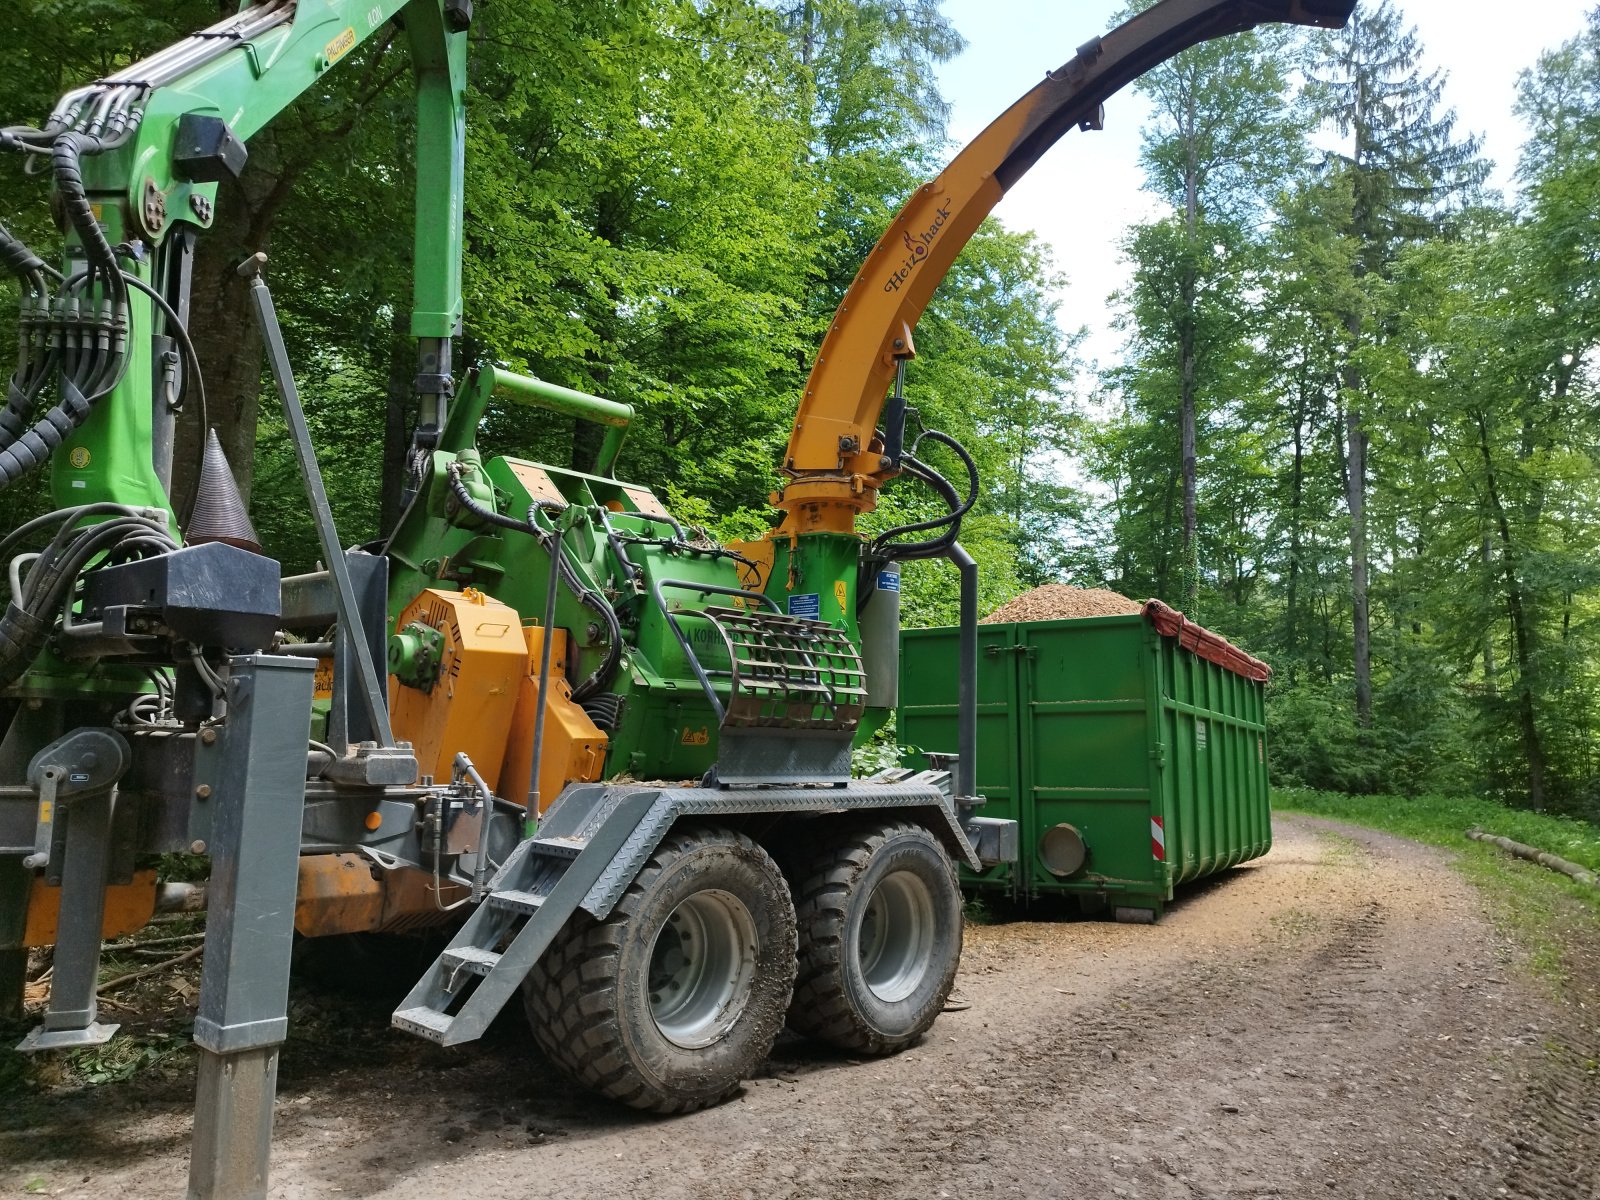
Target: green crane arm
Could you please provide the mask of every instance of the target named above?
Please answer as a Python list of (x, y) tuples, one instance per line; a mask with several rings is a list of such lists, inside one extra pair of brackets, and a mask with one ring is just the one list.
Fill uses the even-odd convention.
[[(450, 340), (460, 325), (466, 33), (472, 0), (247, 0), (235, 15), (63, 98), (42, 127), (0, 129), (0, 146), (49, 158), (70, 236), (59, 289), (50, 287), (51, 270), (34, 271), (30, 302), (63, 332), (94, 305), (110, 336), (92, 364), (83, 353), (68, 362), (41, 340), (37, 367), (51, 353), (50, 370), (18, 371), (0, 419), (0, 487), (50, 456), (54, 497), (61, 506), (103, 501), (150, 507), (169, 507), (165, 474), (153, 451), (158, 405), (153, 343), (171, 324), (139, 282), (181, 314), (187, 309), (188, 272), (179, 266), (196, 232), (213, 224), (217, 182), (244, 169), (247, 140), (387, 23), (398, 18), (408, 36), (417, 84), (418, 133), (412, 334), (420, 339), (418, 391), (422, 394), (422, 426), (439, 427), (450, 390)], [(62, 401), (44, 417), (63, 429), (30, 447), (20, 429), (45, 423), (28, 408), (51, 374), (75, 366)], [(39, 260), (0, 229), (0, 260), (16, 269)], [(138, 254), (112, 253), (120, 245), (137, 246)]]

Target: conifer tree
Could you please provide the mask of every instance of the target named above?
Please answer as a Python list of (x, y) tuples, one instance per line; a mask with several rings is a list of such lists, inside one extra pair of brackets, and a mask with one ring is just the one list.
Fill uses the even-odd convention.
[(1435, 236), (1446, 213), (1476, 192), (1485, 175), (1477, 140), (1456, 138), (1454, 112), (1439, 106), (1444, 77), (1438, 71), (1424, 74), (1415, 29), (1406, 28), (1392, 0), (1359, 9), (1345, 30), (1325, 35), (1310, 73), (1318, 108), (1346, 141), (1341, 151), (1329, 156), (1329, 177), (1342, 178), (1350, 199), (1342, 216), (1343, 232), (1359, 246), (1352, 264), (1360, 300), (1342, 314), (1351, 350), (1342, 374), (1341, 402), (1345, 444), (1343, 470), (1350, 529), (1355, 707), (1359, 726), (1369, 728), (1373, 717), (1367, 502), (1370, 476), (1371, 392), (1361, 365), (1362, 350), (1384, 338), (1386, 317), (1374, 304), (1375, 286), (1387, 277), (1402, 247)]

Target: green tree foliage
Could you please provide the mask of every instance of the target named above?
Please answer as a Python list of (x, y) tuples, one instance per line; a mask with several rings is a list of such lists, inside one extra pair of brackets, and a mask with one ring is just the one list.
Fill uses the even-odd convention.
[[(1421, 48), (1391, 3), (1363, 6), (1349, 31), (1308, 40), (1295, 51), (1311, 103), (1338, 147), (1309, 170), (1292, 154), (1242, 173), (1259, 207), (1234, 244), (1216, 236), (1198, 263), (1185, 261), (1182, 138), (1159, 107), (1146, 169), (1175, 216), (1136, 231), (1127, 244), (1135, 278), (1124, 299), (1131, 356), (1109, 379), (1118, 400), (1091, 439), (1090, 468), (1108, 493), (1097, 564), (1128, 591), (1181, 595), (1183, 315), (1228, 350), (1226, 400), (1200, 426), (1197, 548), (1202, 616), (1276, 664), (1270, 704), (1277, 772), (1286, 782), (1403, 794), (1473, 787), (1532, 805), (1594, 815), (1597, 801), (1597, 592), (1600, 588), (1595, 353), (1600, 337), (1593, 276), (1600, 250), (1600, 13), (1578, 40), (1550, 52), (1523, 78), (1519, 108), (1533, 133), (1519, 165), (1520, 195), (1511, 207), (1481, 192), (1484, 166), (1439, 104), (1440, 80), (1420, 70)], [(1181, 282), (1225, 258), (1236, 254), (1243, 283), (1186, 306)], [(1211, 463), (1205, 444), (1227, 438)]]
[[(1148, 189), (1168, 204), (1173, 215), (1135, 229), (1124, 245), (1135, 275), (1124, 297), (1130, 361), (1110, 379), (1125, 398), (1122, 437), (1154, 447), (1154, 461), (1127, 461), (1126, 500), (1121, 518), (1151, 591), (1199, 613), (1201, 524), (1221, 535), (1215, 561), (1225, 562), (1236, 597), (1247, 581), (1238, 538), (1225, 529), (1254, 512), (1249, 429), (1240, 423), (1244, 398), (1258, 387), (1260, 372), (1250, 351), (1261, 217), (1277, 185), (1304, 156), (1304, 130), (1288, 100), (1288, 74), (1281, 34), (1253, 33), (1197, 46), (1149, 72), (1135, 84), (1151, 101), (1155, 118), (1145, 132), (1143, 157)], [(1201, 453), (1207, 455), (1208, 519), (1201, 522)]]
[[(771, 521), (766, 501), (808, 365), (841, 293), (897, 206), (947, 155), (935, 68), (963, 45), (935, 1), (833, 0), (777, 4), (746, 0), (537, 0), (481, 6), (471, 34), (464, 324), (457, 365), (489, 361), (631, 403), (639, 414), (620, 471), (666, 495), (687, 519), (729, 537), (758, 535)], [(379, 535), (397, 513), (416, 365), (407, 331), (414, 192), (412, 94), (405, 37), (386, 30), (254, 140), (244, 180), (221, 195), (218, 229), (201, 243), (196, 329), (215, 416), (267, 547), (292, 571), (309, 569), (319, 555), (286, 432), (271, 403), (260, 408), (260, 350), (230, 270), (246, 253), (263, 248), (342, 537), (354, 543)], [(1053, 269), (1038, 243), (989, 224), (974, 241), (925, 321), (910, 387), (928, 422), (973, 444), (986, 474), (971, 541), (985, 568), (986, 601), (998, 605), (1047, 557), (1022, 528), (1067, 499), (1035, 454), (1060, 452), (1071, 419), (1058, 398), (1072, 365), (1071, 343), (1055, 326)], [(0, 85), (5, 119), (38, 119), (65, 89), (146, 55), (235, 7), (202, 0), (152, 9), (126, 0), (78, 6), (23, 0), (0, 15), (9, 44), (38, 45)], [(486, 448), (582, 469), (593, 460), (593, 430), (539, 411), (494, 406), (480, 435)], [(0, 172), (0, 218), (47, 249), (55, 239), (40, 181)], [(908, 608), (928, 620), (954, 618), (954, 573), (930, 564), (924, 601), (911, 584)], [(930, 515), (938, 501), (912, 484), (891, 486), (880, 523)], [(960, 482), (961, 465), (937, 449), (927, 455)]]
[(1350, 529), (1352, 648), (1356, 717), (1363, 729), (1371, 724), (1372, 691), (1368, 498), (1372, 422), (1380, 419), (1363, 364), (1363, 352), (1381, 344), (1388, 316), (1374, 305), (1376, 290), (1402, 246), (1433, 236), (1448, 206), (1482, 182), (1485, 168), (1476, 160), (1477, 142), (1454, 140), (1454, 111), (1439, 112), (1442, 81), (1438, 73), (1421, 74), (1421, 47), (1391, 0), (1384, 0), (1375, 8), (1357, 13), (1343, 32), (1326, 35), (1311, 75), (1316, 105), (1348, 144), (1329, 159), (1334, 174), (1344, 178), (1349, 206), (1339, 226), (1357, 245), (1351, 301), (1342, 316), (1352, 345), (1342, 368), (1339, 404), (1345, 429), (1343, 472)]
[(816, 217), (813, 238), (816, 249), (813, 316), (825, 322), (901, 201), (921, 179), (934, 171), (943, 159), (946, 105), (937, 87), (935, 68), (958, 53), (965, 44), (934, 0), (781, 0), (774, 6), (789, 36), (801, 88), (799, 116), (815, 193)]

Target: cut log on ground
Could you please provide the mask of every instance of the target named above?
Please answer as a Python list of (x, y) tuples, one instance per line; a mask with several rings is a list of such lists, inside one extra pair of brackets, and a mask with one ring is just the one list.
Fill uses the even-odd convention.
[(1471, 839), (1491, 843), (1511, 854), (1529, 860), (1566, 875), (1583, 884), (1600, 887), (1600, 880), (1595, 873), (1582, 866), (1531, 846), (1474, 828), (1466, 831), (1466, 836)]

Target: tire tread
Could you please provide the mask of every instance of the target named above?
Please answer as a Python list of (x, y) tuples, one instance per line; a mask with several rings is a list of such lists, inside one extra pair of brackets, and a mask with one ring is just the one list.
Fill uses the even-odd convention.
[(871, 825), (844, 839), (820, 846), (792, 883), (800, 938), (799, 967), (788, 1023), (793, 1030), (845, 1050), (868, 1055), (894, 1054), (917, 1040), (941, 1009), (951, 983), (945, 982), (932, 1013), (920, 1027), (902, 1035), (888, 1036), (864, 1022), (843, 988), (845, 941), (851, 885), (866, 870), (874, 856), (894, 839), (908, 834), (931, 838), (924, 826), (902, 820)]
[(582, 911), (572, 917), (535, 966), (524, 986), (524, 1004), (536, 1044), (554, 1064), (585, 1087), (630, 1107), (663, 1115), (685, 1114), (720, 1103), (737, 1091), (742, 1081), (735, 1080), (717, 1094), (688, 1097), (671, 1095), (647, 1083), (620, 1049), (625, 1042), (621, 1021), (617, 964), (622, 944), (622, 928), (636, 916), (656, 880), (670, 863), (706, 844), (708, 832), (714, 832), (724, 843), (766, 860), (775, 878), (782, 877), (764, 849), (747, 835), (729, 830), (700, 830), (675, 828), (664, 839), (605, 921), (597, 921)]

